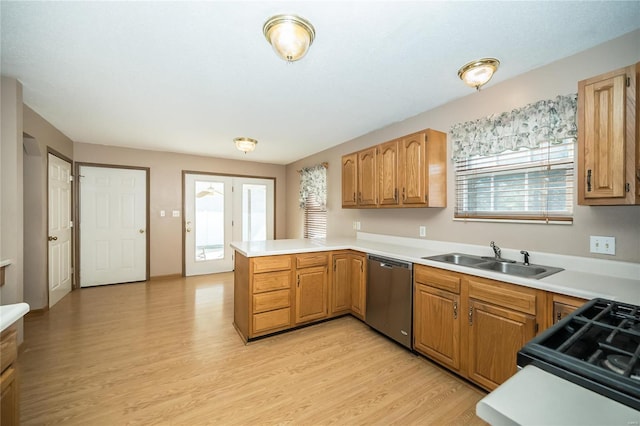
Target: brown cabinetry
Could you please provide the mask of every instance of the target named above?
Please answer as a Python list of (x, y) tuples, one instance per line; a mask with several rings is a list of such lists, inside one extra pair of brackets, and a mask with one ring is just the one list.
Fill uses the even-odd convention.
[(353, 207), (357, 206), (358, 178), (357, 169), (358, 153), (354, 153), (342, 157), (342, 207)]
[(377, 149), (373, 147), (358, 153), (358, 164), (357, 168), (358, 174), (358, 206), (369, 207), (373, 207), (377, 205), (377, 179), (378, 175), (377, 168)]
[(640, 63), (581, 81), (578, 85), (578, 203), (584, 205), (611, 205), (640, 204), (640, 159), (637, 100), (638, 94), (637, 79), (640, 68)]
[(437, 269), (420, 266), (415, 269), (414, 304), (414, 349), (436, 360), (442, 364), (456, 371), (460, 370), (460, 277), (452, 273), (442, 273)]
[(349, 312), (360, 319), (364, 319), (366, 298), (366, 273), (365, 269), (366, 265), (366, 255), (358, 252), (346, 251), (333, 254), (332, 294), (331, 298), (330, 311), (332, 315)]
[(19, 425), (19, 395), (17, 373), (15, 364), (17, 357), (17, 335), (15, 329), (10, 328), (2, 332), (0, 339), (0, 362), (1, 366), (0, 387), (1, 391), (0, 400), (0, 424), (4, 426)]
[(552, 318), (549, 325), (555, 324), (584, 304), (587, 300), (583, 299), (554, 293), (549, 293), (551, 306)]
[(351, 298), (351, 312), (357, 317), (363, 320), (365, 319), (366, 309), (366, 255), (359, 253), (354, 253), (350, 255), (350, 268)]
[(544, 309), (545, 295), (543, 291), (420, 265), (414, 265), (414, 346), (416, 350), (489, 390), (494, 389), (516, 372), (516, 357), (519, 349), (537, 333), (537, 315)]
[(320, 319), (327, 317), (328, 313), (327, 307), (328, 291), (328, 253), (311, 253), (311, 254), (296, 255), (296, 316), (295, 321), (297, 324)]
[[(357, 152), (342, 157), (342, 207), (347, 208), (359, 207), (366, 208), (409, 207), (446, 207), (446, 134), (430, 129), (422, 131)], [(358, 176), (354, 181), (353, 175)]]

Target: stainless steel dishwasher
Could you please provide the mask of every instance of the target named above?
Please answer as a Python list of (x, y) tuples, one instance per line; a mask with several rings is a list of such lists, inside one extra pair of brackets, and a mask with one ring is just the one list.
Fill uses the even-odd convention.
[(368, 267), (365, 322), (371, 327), (406, 347), (412, 350), (412, 263), (405, 262), (373, 255), (368, 255)]

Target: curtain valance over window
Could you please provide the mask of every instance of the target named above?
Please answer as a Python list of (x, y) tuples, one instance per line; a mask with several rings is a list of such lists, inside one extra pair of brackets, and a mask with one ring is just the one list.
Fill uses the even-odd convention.
[(577, 94), (570, 94), (552, 99), (539, 101), (511, 111), (493, 115), (473, 121), (456, 124), (451, 128), (450, 132), (453, 142), (453, 159), (458, 161), (477, 156), (495, 155), (509, 150), (516, 151), (521, 148), (531, 149), (540, 147), (542, 143), (548, 142), (552, 144), (559, 143), (570, 138), (575, 139), (577, 132), (576, 120)]
[(323, 163), (312, 167), (304, 168), (299, 171), (300, 175), (300, 187), (299, 204), (301, 209), (305, 208), (308, 200), (312, 197), (322, 208), (326, 207), (327, 192), (326, 177), (326, 172), (327, 164)]

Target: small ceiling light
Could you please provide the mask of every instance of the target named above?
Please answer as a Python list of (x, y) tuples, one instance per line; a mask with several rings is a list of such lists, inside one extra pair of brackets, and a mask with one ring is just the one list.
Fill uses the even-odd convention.
[(254, 151), (257, 143), (258, 143), (258, 141), (254, 139), (246, 137), (236, 137), (238, 138), (234, 138), (234, 142), (238, 150), (242, 151), (245, 153)]
[(272, 46), (277, 55), (288, 62), (294, 62), (304, 57), (313, 41), (315, 37), (315, 29), (307, 20), (295, 15), (277, 15), (268, 19), (263, 26), (263, 32), (267, 40)]
[(459, 69), (458, 76), (469, 86), (474, 87), (478, 90), (491, 79), (493, 75), (497, 70), (500, 64), (498, 60), (494, 58), (484, 58), (475, 61), (469, 62)]

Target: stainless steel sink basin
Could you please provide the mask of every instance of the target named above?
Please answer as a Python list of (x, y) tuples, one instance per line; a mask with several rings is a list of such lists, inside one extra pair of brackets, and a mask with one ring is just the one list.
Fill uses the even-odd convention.
[(480, 263), (486, 262), (486, 260), (474, 256), (457, 253), (451, 253), (447, 254), (429, 257), (424, 257), (427, 259), (456, 264), (457, 265), (471, 266), (476, 265)]
[(503, 273), (509, 275), (538, 279), (554, 274), (563, 270), (563, 268), (531, 264), (527, 265), (511, 260), (497, 260), (490, 258), (470, 255), (459, 253), (451, 253), (427, 257), (422, 257), (425, 259), (475, 268)]

